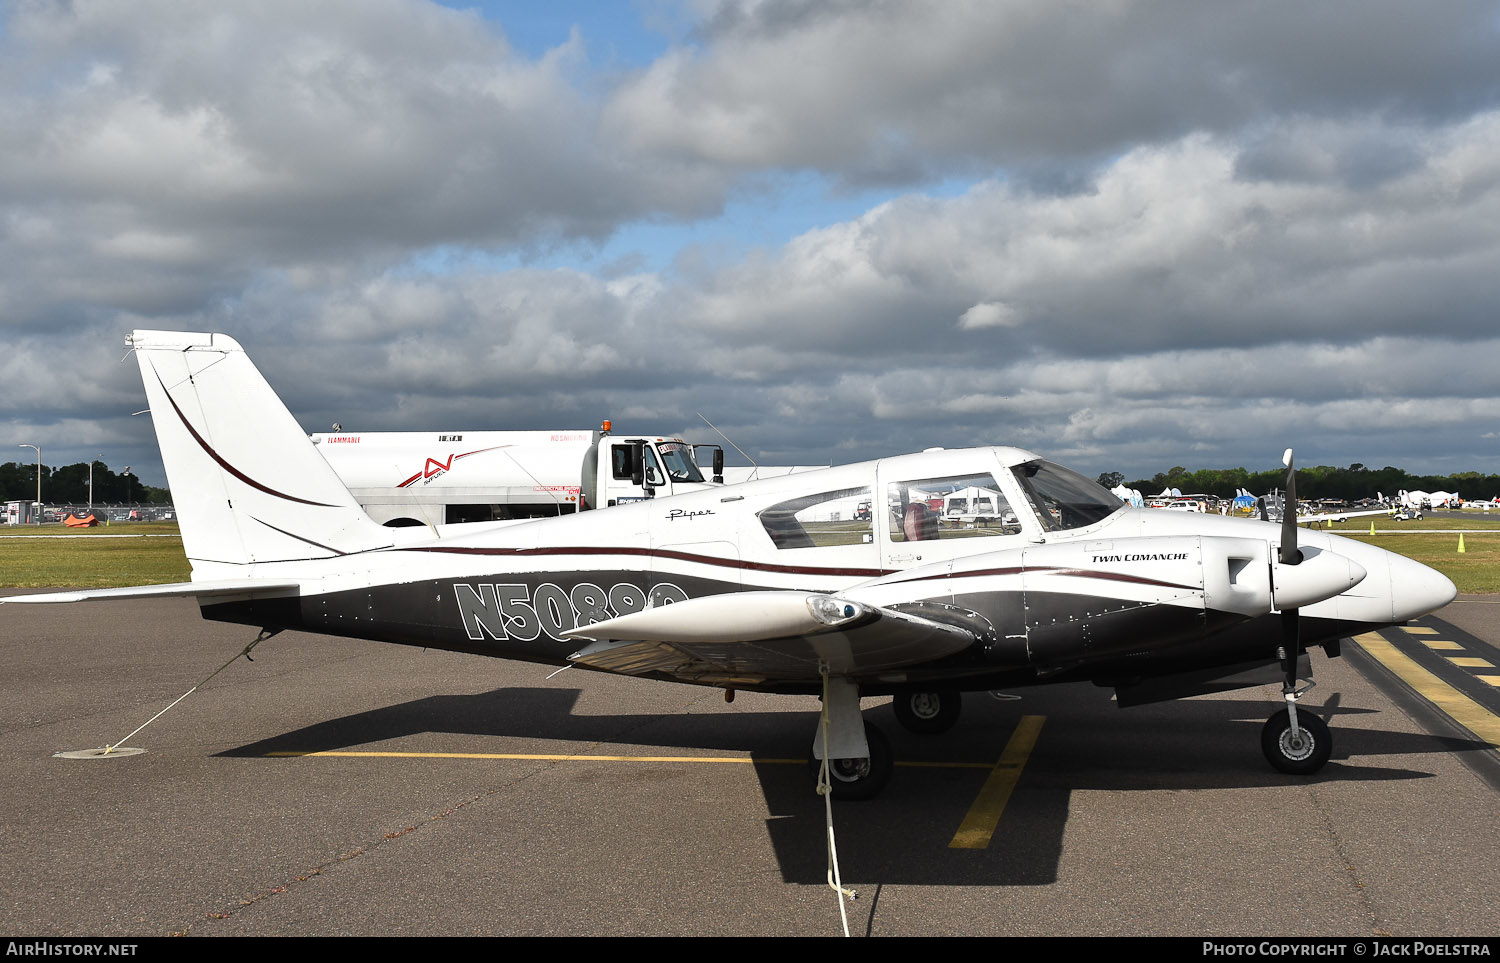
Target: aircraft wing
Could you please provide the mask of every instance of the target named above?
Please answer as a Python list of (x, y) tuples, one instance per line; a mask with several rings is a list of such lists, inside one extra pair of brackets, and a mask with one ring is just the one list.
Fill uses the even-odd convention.
[(0, 602), (38, 604), (169, 597), (260, 596), (280, 596), (297, 594), (299, 582), (274, 582), (261, 579), (226, 579), (209, 581), (174, 583), (116, 588), (79, 589), (62, 592), (15, 596), (0, 598)]
[(823, 595), (792, 591), (763, 591), (707, 596), (664, 605), (571, 630), (563, 635), (594, 641), (569, 659), (576, 664), (632, 675), (659, 673), (681, 680), (709, 683), (749, 685), (772, 680), (817, 678), (819, 662), (826, 662), (833, 676), (859, 676), (927, 663), (970, 647), (978, 638), (972, 631), (907, 613)]

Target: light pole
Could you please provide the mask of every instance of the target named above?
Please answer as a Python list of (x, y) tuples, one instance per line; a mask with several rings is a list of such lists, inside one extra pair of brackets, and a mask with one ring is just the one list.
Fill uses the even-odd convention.
[[(91, 462), (89, 466), (89, 498), (88, 511), (92, 515), (94, 490), (94, 482), (93, 478), (95, 462)], [(95, 461), (102, 461), (102, 453), (99, 453)]]
[(39, 526), (41, 518), (41, 472), (42, 468), (41, 461), (41, 449), (39, 446), (27, 444), (21, 444), (17, 447), (30, 447), (37, 451), (37, 484), (36, 505), (34, 519), (34, 523)]

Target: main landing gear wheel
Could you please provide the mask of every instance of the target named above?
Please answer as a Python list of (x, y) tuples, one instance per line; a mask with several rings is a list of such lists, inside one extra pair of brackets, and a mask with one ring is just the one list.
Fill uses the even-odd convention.
[(939, 734), (952, 728), (958, 721), (961, 710), (961, 694), (956, 690), (939, 690), (935, 691), (908, 691), (897, 693), (893, 705), (896, 719), (907, 731), (918, 734)]
[(1320, 770), (1330, 757), (1332, 746), (1331, 732), (1326, 724), (1310, 710), (1299, 710), (1297, 714), (1298, 732), (1293, 734), (1288, 709), (1282, 709), (1270, 717), (1263, 728), (1261, 738), (1262, 750), (1270, 764), (1279, 771), (1296, 775), (1308, 775)]
[[(893, 769), (893, 754), (889, 741), (877, 727), (865, 722), (865, 736), (871, 753), (868, 758), (829, 760), (829, 777), (832, 796), (838, 800), (867, 800), (875, 797), (886, 785)], [(814, 757), (810, 761), (816, 784), (821, 765), (821, 761)]]

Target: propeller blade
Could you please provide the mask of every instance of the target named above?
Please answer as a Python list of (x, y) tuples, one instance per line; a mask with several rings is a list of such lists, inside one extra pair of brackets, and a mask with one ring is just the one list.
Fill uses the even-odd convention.
[(1285, 565), (1297, 565), (1303, 557), (1298, 549), (1295, 480), (1295, 473), (1293, 461), (1293, 450), (1289, 448), (1284, 451), (1283, 461), (1286, 467), (1285, 486), (1285, 498), (1283, 512), (1279, 561)]

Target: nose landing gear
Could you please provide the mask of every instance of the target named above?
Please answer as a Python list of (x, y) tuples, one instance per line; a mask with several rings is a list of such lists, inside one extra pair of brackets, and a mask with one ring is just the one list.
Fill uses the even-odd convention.
[(1261, 744), (1264, 755), (1273, 767), (1282, 772), (1297, 775), (1307, 775), (1318, 771), (1329, 759), (1332, 747), (1331, 733), (1328, 726), (1317, 716), (1309, 711), (1298, 711), (1296, 728), (1292, 726), (1290, 710), (1282, 709), (1271, 716), (1262, 729)]

